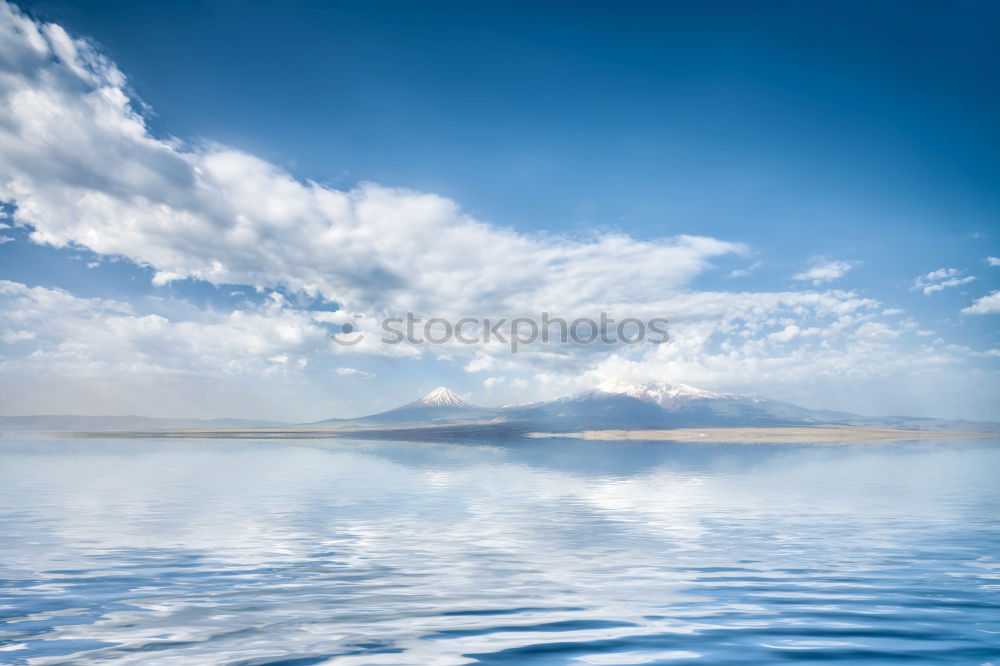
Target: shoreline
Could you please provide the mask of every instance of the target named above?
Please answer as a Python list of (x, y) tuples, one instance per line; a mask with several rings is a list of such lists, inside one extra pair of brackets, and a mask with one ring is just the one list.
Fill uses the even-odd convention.
[(674, 429), (635, 430), (612, 429), (565, 432), (535, 432), (515, 427), (434, 426), (357, 430), (273, 429), (232, 429), (200, 430), (190, 429), (135, 431), (82, 431), (57, 433), (66, 436), (82, 438), (203, 439), (257, 440), (334, 439), (432, 441), (516, 441), (554, 439), (575, 439), (589, 441), (656, 441), (689, 443), (806, 444), (885, 442), (915, 440), (952, 439), (979, 439), (1000, 438), (1000, 432), (926, 430), (828, 425), (823, 426), (682, 428)]
[(992, 432), (913, 430), (882, 428), (820, 426), (812, 427), (685, 428), (657, 430), (591, 430), (567, 433), (527, 433), (526, 437), (535, 439), (566, 438), (594, 441), (658, 441), (722, 443), (787, 443), (792, 444), (880, 442), (937, 439), (957, 439), (1000, 438), (1000, 433)]

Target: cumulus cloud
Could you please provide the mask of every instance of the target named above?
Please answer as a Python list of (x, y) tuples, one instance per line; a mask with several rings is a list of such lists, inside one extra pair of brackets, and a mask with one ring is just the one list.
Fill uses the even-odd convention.
[(767, 339), (778, 342), (787, 342), (795, 338), (800, 334), (801, 330), (796, 324), (789, 324), (779, 331), (768, 334)]
[[(678, 318), (672, 323), (670, 344), (622, 347), (607, 354), (569, 361), (564, 368), (551, 357), (532, 361), (530, 374), (531, 392), (542, 397), (587, 389), (609, 380), (631, 382), (682, 381), (706, 388), (751, 393), (819, 407), (831, 407), (830, 393), (838, 393), (837, 408), (866, 413), (941, 413), (962, 408), (962, 399), (968, 403), (968, 388), (982, 380), (969, 364), (976, 351), (947, 347), (941, 343), (928, 344), (918, 330), (904, 322), (890, 324), (882, 321), (881, 306), (876, 300), (860, 298), (848, 292), (802, 293), (799, 301), (794, 292), (775, 294), (689, 293), (677, 299)], [(510, 390), (504, 382), (492, 378), (488, 388), (510, 400), (525, 400), (523, 392)], [(931, 405), (926, 396), (935, 395), (935, 381), (940, 403)], [(527, 353), (519, 362), (528, 363), (531, 356)]]
[(1000, 266), (1000, 258), (992, 256), (988, 256), (986, 260), (989, 265), (992, 266)]
[(309, 374), (312, 360), (332, 359), (329, 338), (328, 312), (298, 308), (276, 293), (259, 304), (225, 312), (202, 310), (153, 298), (134, 303), (102, 298), (82, 298), (63, 290), (0, 280), (0, 340), (8, 346), (0, 345), (0, 388), (6, 413), (46, 412), (139, 413), (165, 416), (183, 414), (209, 417), (227, 414), (258, 418), (263, 413), (293, 421), (325, 416), (331, 408), (330, 391), (317, 387)]
[(940, 291), (946, 288), (962, 285), (975, 280), (975, 276), (962, 276), (962, 271), (954, 268), (942, 268), (917, 277), (914, 281), (913, 290), (922, 290), (925, 295), (929, 295), (935, 292)]
[(32, 353), (23, 359), (0, 359), (0, 370), (33, 369), (79, 377), (113, 376), (117, 374), (180, 375), (230, 374), (264, 376), (289, 368), (304, 368), (307, 355), (328, 345), (328, 334), (323, 321), (327, 313), (292, 308), (278, 295), (256, 308), (225, 313), (199, 312), (200, 319), (186, 319), (139, 311), (132, 304), (106, 299), (77, 297), (64, 290), (30, 286), (0, 279), (0, 321), (7, 331), (2, 340), (9, 344), (30, 340), (36, 345)]
[(818, 263), (807, 270), (793, 275), (793, 279), (800, 281), (809, 281), (815, 286), (840, 279), (853, 268), (853, 263), (844, 261), (827, 261), (829, 262)]
[(280, 285), (367, 312), (514, 313), (573, 308), (601, 301), (652, 300), (683, 286), (707, 267), (712, 257), (744, 251), (742, 244), (686, 235), (643, 242), (618, 233), (578, 239), (529, 235), (493, 226), (464, 214), (454, 202), (439, 196), (367, 183), (346, 191), (297, 180), (274, 165), (243, 152), (215, 144), (192, 145), (153, 136), (129, 97), (124, 75), (88, 43), (68, 36), (58, 25), (37, 25), (6, 4), (0, 7), (4, 70), (0, 83), (0, 198), (16, 203), (14, 222), (32, 227), (31, 239), (59, 247), (75, 244), (105, 255), (119, 255), (155, 269), (155, 285), (184, 278), (267, 287)]
[(1000, 313), (1000, 291), (995, 291), (978, 299), (970, 306), (962, 309), (962, 312), (966, 314), (995, 314)]

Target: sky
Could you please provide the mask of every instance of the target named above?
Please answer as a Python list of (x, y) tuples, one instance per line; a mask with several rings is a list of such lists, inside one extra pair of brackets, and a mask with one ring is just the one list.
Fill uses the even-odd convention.
[[(444, 384), (480, 405), (516, 403), (568, 394), (610, 381), (682, 383), (861, 413), (1000, 420), (1000, 56), (994, 33), (1000, 9), (991, 3), (530, 3), (29, 2), (17, 5), (0, 2), (0, 413), (142, 414), (151, 416), (244, 417), (305, 421), (385, 410)], [(380, 320), (407, 312), (426, 317), (625, 317), (670, 319), (669, 343), (624, 345), (535, 344), (518, 351), (490, 344), (386, 345), (377, 338)], [(330, 341), (346, 322), (365, 334), (354, 347)]]

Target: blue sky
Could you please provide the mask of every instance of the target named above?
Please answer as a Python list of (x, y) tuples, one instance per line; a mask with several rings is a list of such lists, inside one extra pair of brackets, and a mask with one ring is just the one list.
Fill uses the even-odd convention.
[[(430, 3), (162, 3), (49, 1), (20, 5), (28, 14), (8, 13), (7, 100), (32, 92), (78, 114), (37, 129), (31, 109), (4, 106), (13, 119), (0, 149), (13, 156), (0, 178), (11, 215), (0, 250), (0, 278), (13, 283), (2, 369), (11, 412), (140, 412), (158, 415), (251, 415), (300, 419), (355, 413), (390, 405), (443, 382), (483, 403), (536, 399), (610, 379), (681, 381), (722, 390), (746, 390), (803, 404), (860, 411), (997, 418), (998, 286), (1000, 196), (998, 55), (992, 33), (1000, 10), (988, 4), (880, 3), (526, 4)], [(320, 343), (324, 315), (338, 307), (372, 316), (405, 306), (445, 315), (453, 303), (482, 316), (552, 307), (577, 312), (586, 301), (624, 313), (650, 308), (676, 320), (671, 350), (505, 357), (490, 350), (366, 350), (352, 355)], [(177, 341), (232, 325), (233, 312), (257, 316), (271, 326), (304, 326), (293, 340), (239, 342), (239, 332), (197, 359)], [(72, 295), (86, 324), (108, 331), (108, 316), (123, 327), (118, 345), (77, 339), (83, 323), (64, 319), (65, 330), (37, 330), (39, 287)], [(345, 194), (361, 208), (377, 199), (376, 219), (354, 214), (348, 234), (318, 254), (308, 240), (339, 219), (322, 206), (304, 213), (317, 189)], [(96, 52), (125, 78), (74, 74), (73, 57), (91, 63)], [(69, 57), (43, 25), (56, 24), (81, 41)], [(472, 217), (483, 257), (455, 241)], [(585, 256), (601, 278), (551, 268)], [(131, 103), (86, 104), (99, 89), (120, 91)], [(463, 261), (496, 261), (483, 288)], [(40, 28), (48, 54), (36, 52), (21, 19)], [(680, 235), (704, 237), (724, 245), (678, 248)], [(398, 246), (370, 240), (406, 227)], [(163, 318), (161, 338), (146, 330), (150, 316)], [(520, 276), (533, 287), (502, 291)], [(613, 247), (601, 238), (627, 238), (628, 248)], [(662, 258), (691, 266), (666, 272)], [(109, 387), (83, 396), (79, 385)], [(283, 244), (261, 250), (262, 237)]]

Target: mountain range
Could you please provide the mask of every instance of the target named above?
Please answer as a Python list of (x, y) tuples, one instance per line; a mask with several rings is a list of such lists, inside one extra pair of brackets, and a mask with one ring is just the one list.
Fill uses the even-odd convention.
[(598, 430), (663, 430), (685, 428), (811, 427), (820, 426), (868, 427), (942, 431), (1000, 432), (1000, 423), (899, 416), (871, 417), (836, 411), (808, 409), (789, 403), (741, 394), (712, 392), (682, 384), (658, 383), (634, 384), (608, 382), (588, 391), (546, 401), (499, 407), (483, 407), (472, 404), (445, 387), (439, 387), (418, 400), (389, 410), (356, 418), (334, 418), (312, 423), (294, 425), (270, 421), (231, 419), (160, 419), (132, 416), (34, 416), (0, 417), (0, 431), (197, 431), (243, 430), (263, 433), (279, 431), (342, 434), (431, 433), (470, 437), (482, 436), (497, 437), (521, 436), (533, 432), (564, 433)]
[(440, 387), (418, 400), (391, 410), (353, 419), (330, 419), (309, 425), (337, 430), (376, 430), (382, 428), (453, 426), (469, 432), (477, 428), (486, 430), (564, 432), (611, 429), (638, 430), (708, 427), (779, 427), (832, 425), (934, 430), (1000, 431), (1000, 424), (903, 416), (869, 417), (837, 411), (808, 409), (790, 403), (739, 394), (712, 392), (682, 384), (655, 383), (633, 384), (610, 382), (588, 391), (547, 401), (491, 408), (473, 405), (445, 387)]

